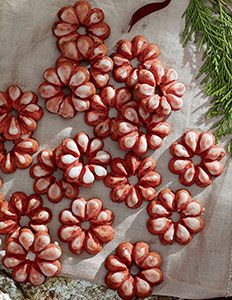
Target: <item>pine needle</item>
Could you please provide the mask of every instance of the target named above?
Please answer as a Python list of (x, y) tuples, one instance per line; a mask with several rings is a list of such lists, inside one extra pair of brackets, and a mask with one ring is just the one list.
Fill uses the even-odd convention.
[[(207, 119), (217, 117), (218, 121), (213, 124), (212, 129), (215, 129), (215, 134), (217, 141), (228, 135), (232, 135), (232, 13), (228, 6), (232, 1), (230, 0), (191, 0), (183, 16), (185, 19), (185, 27), (182, 36), (182, 42), (184, 47), (190, 42), (194, 42), (198, 47), (198, 52), (203, 49), (203, 55), (202, 57), (203, 63), (197, 75), (197, 79), (201, 77), (201, 83), (203, 91), (211, 98), (211, 106), (206, 116)], [(232, 157), (232, 136), (228, 145), (228, 151)]]

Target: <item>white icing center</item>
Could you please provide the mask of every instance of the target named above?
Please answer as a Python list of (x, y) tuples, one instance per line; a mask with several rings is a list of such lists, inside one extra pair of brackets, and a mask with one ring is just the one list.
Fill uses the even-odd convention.
[(201, 210), (201, 209), (200, 205), (196, 202), (190, 202), (184, 210), (184, 214), (187, 215), (193, 215), (195, 216), (199, 214)]
[(33, 147), (33, 146), (32, 142), (26, 141), (22, 142), (21, 141), (21, 146), (26, 149), (29, 149)]
[(80, 134), (78, 137), (78, 144), (84, 149), (84, 153), (85, 152), (88, 146), (89, 140), (88, 136), (85, 134)]
[(76, 90), (76, 94), (81, 97), (84, 98), (84, 97), (88, 97), (91, 93), (91, 87), (87, 85), (85, 85), (78, 87)]
[(61, 218), (62, 222), (67, 222), (72, 221), (74, 223), (78, 223), (78, 221), (73, 215), (70, 211), (66, 210), (65, 209), (62, 213)]
[(15, 222), (11, 220), (7, 220), (9, 221), (4, 221), (0, 222), (0, 230), (2, 230), (14, 224), (15, 224)]
[(78, 86), (82, 84), (84, 81), (85, 83), (86, 78), (85, 73), (81, 71), (78, 71), (78, 72), (74, 74), (71, 78), (70, 83), (70, 85)]
[(89, 184), (93, 182), (94, 182), (95, 178), (93, 174), (87, 166), (85, 169), (85, 172), (83, 178), (83, 182), (87, 184)]
[(83, 201), (77, 199), (73, 202), (72, 207), (72, 211), (74, 214), (75, 215), (78, 217), (83, 217), (84, 219), (85, 215), (85, 209), (86, 203), (87, 202)]
[(37, 177), (42, 177), (48, 174), (49, 172), (43, 169), (39, 166), (36, 166), (34, 169), (34, 175)]
[(125, 295), (125, 296), (129, 296), (132, 295), (133, 291), (133, 284), (128, 280), (124, 282), (122, 286), (122, 289)]
[(136, 135), (132, 136), (134, 137), (129, 136), (124, 139), (124, 145), (129, 149), (133, 147), (136, 142), (138, 138), (138, 136)]
[(206, 164), (207, 167), (211, 175), (216, 176), (220, 174), (221, 173), (222, 165), (221, 167), (221, 162), (217, 161), (212, 161), (214, 162), (210, 162)]
[(72, 247), (74, 250), (78, 250), (81, 249), (82, 245), (82, 238), (83, 237), (79, 236), (78, 237), (74, 239), (72, 243)]
[(195, 132), (191, 131), (190, 131), (186, 134), (185, 138), (185, 142), (193, 151), (194, 152), (195, 152), (197, 145), (197, 134)]
[(40, 109), (39, 108), (38, 106), (34, 104), (31, 104), (29, 105), (24, 109), (28, 112), (36, 112)]
[(62, 158), (61, 159), (64, 164), (71, 164), (77, 160), (77, 158), (70, 154), (69, 154), (62, 156)]
[(193, 179), (195, 174), (195, 170), (194, 167), (192, 167), (187, 170), (186, 171), (184, 177), (186, 181), (187, 182), (191, 182)]
[(28, 105), (33, 99), (33, 94), (30, 92), (25, 92), (22, 97), (20, 101), (21, 104), (24, 105)]
[(140, 88), (140, 92), (145, 96), (149, 96), (153, 94), (155, 90), (154, 87), (151, 86), (147, 84), (141, 84)]
[(164, 193), (163, 196), (163, 198), (166, 202), (168, 206), (168, 207), (172, 208), (173, 207), (174, 195), (169, 193)]
[(80, 227), (73, 226), (69, 226), (67, 227), (63, 227), (61, 231), (61, 236), (63, 240), (68, 240), (72, 237), (75, 232), (76, 229)]
[(188, 165), (190, 161), (188, 160), (177, 160), (173, 163), (175, 164), (173, 165), (175, 170), (180, 171), (184, 170), (184, 168)]
[(201, 168), (199, 166), (199, 170), (198, 177), (199, 181), (205, 184), (209, 182), (209, 177), (205, 171)]
[(31, 126), (33, 123), (34, 122), (30, 119), (26, 117), (22, 117), (22, 119), (27, 126)]
[(136, 286), (138, 291), (141, 293), (144, 293), (150, 289), (150, 285), (145, 281), (140, 278), (138, 278), (137, 286)]
[(128, 260), (130, 261), (131, 257), (131, 255), (128, 249), (127, 248), (123, 248), (122, 252), (124, 257)]
[(213, 136), (211, 134), (205, 133), (204, 133), (201, 138), (200, 143), (200, 150), (203, 151), (207, 150), (212, 144), (213, 146), (214, 141)]
[(144, 274), (146, 279), (151, 282), (154, 283), (158, 282), (160, 279), (160, 275), (156, 270), (152, 269), (149, 270), (149, 269), (145, 271)]
[(38, 264), (40, 265), (38, 266), (42, 269), (41, 270), (45, 276), (51, 277), (52, 276), (57, 272), (58, 268), (57, 266), (51, 263), (46, 262), (42, 262)]
[(177, 202), (177, 207), (178, 209), (189, 200), (189, 196), (188, 192), (184, 191), (182, 191), (178, 194), (179, 196)]
[(101, 177), (105, 177), (107, 174), (107, 172), (105, 168), (101, 166), (96, 165), (95, 167), (94, 165), (94, 171), (96, 175), (97, 176)]
[(26, 160), (24, 156), (16, 152), (13, 154), (15, 154), (20, 164), (23, 165), (26, 163)]
[(59, 249), (53, 246), (53, 247), (46, 249), (39, 254), (39, 257), (43, 259), (50, 260), (54, 260), (60, 257), (61, 253)]
[(162, 229), (166, 226), (168, 219), (166, 218), (158, 218), (154, 220), (153, 225), (154, 229), (157, 231), (162, 231)]
[(189, 239), (190, 235), (188, 231), (183, 225), (179, 224), (178, 225), (177, 229), (176, 234), (179, 239), (183, 241), (187, 241)]
[(169, 228), (164, 234), (163, 236), (164, 240), (168, 241), (169, 242), (173, 240), (174, 236), (174, 232), (175, 232), (173, 223)]
[(80, 155), (79, 149), (78, 148), (75, 142), (76, 141), (70, 140), (66, 143), (66, 147), (73, 152), (79, 155)]
[(100, 221), (104, 221), (108, 219), (108, 214), (104, 211), (103, 211), (98, 215), (97, 220)]
[(114, 273), (111, 277), (112, 282), (116, 283), (120, 283), (123, 282), (124, 278), (124, 274), (121, 272), (118, 272)]
[(13, 117), (10, 124), (9, 131), (10, 135), (17, 135), (19, 132), (19, 130), (16, 125), (16, 122), (14, 118)]
[(175, 153), (177, 156), (184, 157), (188, 158), (189, 156), (189, 155), (186, 149), (183, 145), (179, 144), (178, 143), (175, 147)]
[(151, 137), (151, 142), (154, 147), (158, 147), (162, 142), (162, 138), (161, 138), (158, 136), (153, 134)]
[(69, 171), (68, 176), (73, 179), (75, 178), (79, 178), (80, 174), (82, 170), (82, 164), (79, 165), (75, 167), (72, 167)]
[(156, 257), (149, 255), (145, 260), (143, 264), (151, 268), (154, 267), (156, 267), (158, 263), (158, 259)]
[(21, 282), (25, 281), (28, 275), (26, 271), (26, 269), (27, 265), (24, 265), (22, 269), (22, 267), (15, 272), (15, 279), (19, 282)]
[(13, 241), (9, 243), (7, 249), (8, 251), (16, 254), (24, 254), (24, 250), (23, 250), (22, 246)]
[(199, 229), (200, 227), (200, 222), (197, 218), (191, 217), (187, 217), (189, 218), (184, 218), (184, 220), (183, 220), (186, 225), (191, 229), (195, 231)]

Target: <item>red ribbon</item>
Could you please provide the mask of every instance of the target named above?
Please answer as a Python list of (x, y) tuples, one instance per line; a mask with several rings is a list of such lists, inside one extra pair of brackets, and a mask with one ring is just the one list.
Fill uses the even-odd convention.
[(171, 1), (172, 0), (166, 0), (162, 2), (151, 3), (144, 6), (138, 9), (133, 15), (129, 23), (129, 27), (128, 32), (130, 32), (131, 28), (141, 19), (152, 13), (162, 9), (169, 5)]

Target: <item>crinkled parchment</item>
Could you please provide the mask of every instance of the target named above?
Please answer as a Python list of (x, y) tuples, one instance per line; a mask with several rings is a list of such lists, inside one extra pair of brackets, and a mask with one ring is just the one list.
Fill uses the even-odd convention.
[[(119, 243), (125, 240), (135, 241), (143, 240), (151, 244), (151, 249), (160, 252), (163, 258), (163, 269), (165, 276), (165, 281), (153, 290), (156, 294), (169, 295), (187, 298), (207, 298), (224, 296), (232, 293), (229, 275), (231, 260), (232, 218), (232, 209), (231, 188), (232, 170), (231, 161), (227, 160), (224, 174), (215, 180), (211, 186), (204, 189), (193, 187), (189, 189), (196, 199), (200, 200), (205, 206), (204, 220), (206, 225), (204, 231), (196, 235), (190, 244), (183, 246), (176, 244), (165, 246), (159, 242), (159, 238), (148, 233), (146, 229), (146, 204), (135, 210), (128, 209), (122, 204), (113, 204), (109, 198), (109, 189), (104, 186), (102, 182), (98, 182), (90, 189), (80, 189), (80, 195), (88, 197), (95, 196), (102, 198), (105, 206), (113, 210), (116, 216), (115, 220), (116, 236), (114, 240), (106, 245), (101, 253), (95, 256), (84, 254), (77, 256), (71, 254), (66, 245), (62, 245), (64, 250), (62, 275), (93, 281), (102, 284), (105, 276), (104, 260), (116, 247)], [(162, 187), (181, 188), (176, 175), (170, 173), (168, 169), (168, 162), (170, 158), (168, 149), (171, 143), (181, 136), (187, 128), (210, 129), (210, 123), (204, 123), (204, 116), (210, 102), (200, 94), (199, 86), (194, 77), (201, 61), (194, 58), (195, 49), (191, 47), (183, 50), (180, 41), (180, 34), (183, 28), (183, 21), (181, 17), (188, 2), (184, 0), (173, 1), (165, 10), (152, 14), (135, 25), (130, 34), (127, 33), (127, 25), (132, 14), (139, 6), (152, 1), (142, 0), (102, 0), (92, 1), (93, 5), (101, 7), (105, 13), (112, 30), (111, 36), (106, 42), (111, 52), (117, 40), (124, 38), (131, 38), (136, 35), (141, 34), (145, 35), (149, 40), (158, 44), (162, 52), (161, 57), (165, 64), (174, 68), (178, 71), (180, 78), (185, 84), (187, 89), (182, 110), (173, 114), (169, 119), (173, 129), (172, 134), (166, 139), (163, 148), (153, 153), (158, 165), (157, 169), (162, 174), (163, 180)], [(65, 5), (74, 3), (74, 1), (56, 0), (2, 0), (0, 15), (0, 89), (4, 90), (11, 84), (16, 84), (27, 90), (37, 91), (38, 86), (42, 80), (43, 71), (54, 64), (59, 54), (51, 28), (59, 8)], [(64, 137), (73, 136), (77, 131), (84, 130), (91, 134), (93, 129), (84, 123), (83, 114), (79, 114), (71, 120), (64, 120), (56, 115), (46, 112), (34, 136), (38, 139), (41, 148), (56, 146)], [(7, 195), (19, 190), (29, 193), (33, 193), (32, 182), (28, 169), (9, 175), (2, 176), (5, 182), (3, 192)], [(59, 224), (57, 216), (61, 209), (69, 206), (70, 201), (64, 199), (58, 204), (51, 204), (45, 198), (45, 204), (53, 210), (53, 221), (50, 226), (53, 238), (57, 240), (57, 231)], [(123, 156), (116, 143), (108, 139), (104, 147), (115, 156)], [(43, 106), (43, 99), (39, 101)]]

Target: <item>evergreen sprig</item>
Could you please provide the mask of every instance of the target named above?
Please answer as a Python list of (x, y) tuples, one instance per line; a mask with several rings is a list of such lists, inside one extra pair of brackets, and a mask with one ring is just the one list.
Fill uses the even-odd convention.
[[(232, 13), (228, 5), (232, 2), (231, 0), (191, 0), (183, 16), (185, 17), (185, 28), (182, 36), (182, 40), (184, 48), (191, 40), (198, 45), (198, 51), (202, 50), (203, 54), (202, 59), (203, 63), (197, 75), (197, 79), (202, 78), (201, 83), (203, 90), (211, 99), (211, 105), (206, 116), (208, 119), (216, 117), (217, 119), (211, 128), (215, 129), (216, 140), (228, 135), (232, 135)], [(228, 151), (232, 157), (232, 136), (228, 146)]]

